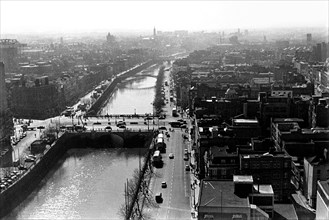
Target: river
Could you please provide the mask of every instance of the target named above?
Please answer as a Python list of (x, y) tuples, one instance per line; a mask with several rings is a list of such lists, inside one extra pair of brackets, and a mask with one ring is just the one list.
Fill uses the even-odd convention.
[(48, 174), (34, 192), (19, 206), (8, 216), (4, 219), (122, 219), (119, 212), (122, 203), (124, 205), (124, 184), (127, 178), (132, 176), (134, 169), (138, 168), (139, 164), (139, 154), (143, 155), (147, 149), (128, 149), (75, 149), (69, 150), (65, 156), (56, 165)]
[(109, 114), (135, 114), (153, 113), (153, 106), (151, 103), (154, 101), (155, 93), (156, 76), (157, 76), (159, 70), (159, 66), (154, 65), (139, 73), (134, 77), (130, 77), (125, 80), (116, 88), (101, 112), (102, 115)]
[[(67, 152), (67, 153), (48, 174), (32, 194), (21, 204), (8, 215), (5, 219), (124, 219), (119, 214), (120, 207), (124, 202), (124, 184), (127, 178), (131, 178), (134, 170), (139, 167), (139, 155), (145, 153), (145, 149), (134, 148), (136, 149), (103, 149), (99, 150), (91, 149), (80, 150), (74, 149)], [(155, 95), (155, 85), (159, 67), (154, 65), (133, 77), (124, 80), (113, 93), (101, 112), (103, 114), (133, 114), (135, 111), (137, 114), (152, 113), (153, 109), (152, 103)]]

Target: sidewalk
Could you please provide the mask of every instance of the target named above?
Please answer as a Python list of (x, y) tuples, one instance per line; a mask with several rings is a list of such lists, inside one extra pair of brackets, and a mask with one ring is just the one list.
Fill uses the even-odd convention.
[(195, 151), (193, 150), (192, 149), (191, 142), (190, 127), (191, 129), (190, 121), (189, 119), (188, 128), (188, 136), (189, 140), (188, 145), (188, 150), (190, 153), (190, 164), (192, 164), (193, 168), (192, 167), (190, 175), (191, 185), (191, 219), (196, 219), (197, 217), (197, 205), (199, 196), (200, 186), (200, 182), (196, 176), (195, 173), (196, 163), (194, 155)]

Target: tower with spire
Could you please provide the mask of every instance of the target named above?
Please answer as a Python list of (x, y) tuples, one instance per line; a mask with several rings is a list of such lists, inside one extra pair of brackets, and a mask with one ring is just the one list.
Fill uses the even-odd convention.
[(156, 28), (154, 26), (153, 32), (153, 36), (155, 39), (156, 35)]

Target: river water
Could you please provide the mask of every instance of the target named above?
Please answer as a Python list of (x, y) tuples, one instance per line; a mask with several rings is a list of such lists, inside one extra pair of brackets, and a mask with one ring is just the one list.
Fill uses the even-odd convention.
[(71, 149), (67, 153), (48, 174), (42, 181), (38, 187), (26, 200), (11, 213), (6, 219), (124, 219), (118, 214), (122, 203), (124, 205), (124, 184), (127, 178), (131, 177), (135, 169), (139, 167), (139, 155), (143, 155), (147, 150), (135, 148), (133, 149)]
[(153, 113), (153, 106), (151, 103), (154, 101), (155, 93), (156, 76), (157, 76), (159, 70), (158, 66), (153, 65), (149, 68), (137, 74), (137, 77), (132, 77), (125, 80), (116, 88), (101, 112), (102, 115), (111, 114), (138, 114)]
[[(12, 211), (5, 219), (124, 219), (119, 213), (120, 206), (124, 203), (124, 184), (128, 178), (131, 178), (134, 170), (139, 167), (139, 155), (143, 155), (147, 150), (136, 148), (134, 149), (74, 149), (67, 152), (67, 153), (48, 174), (37, 188), (22, 204)], [(136, 112), (137, 114), (152, 113), (153, 109), (152, 103), (155, 93), (156, 76), (159, 70), (158, 66), (153, 66), (136, 75), (137, 77), (129, 78), (120, 84), (106, 104), (101, 113), (118, 114), (132, 114)]]

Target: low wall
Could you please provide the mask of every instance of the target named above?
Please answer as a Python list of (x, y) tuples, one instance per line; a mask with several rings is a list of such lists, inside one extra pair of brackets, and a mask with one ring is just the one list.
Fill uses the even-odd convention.
[(8, 188), (4, 191), (0, 193), (0, 219), (6, 215), (13, 209), (26, 199), (26, 198), (38, 185), (45, 176), (51, 170), (61, 157), (63, 157), (67, 150), (74, 148), (88, 148), (86, 147), (97, 148), (101, 147), (116, 148), (120, 147), (123, 148), (149, 147), (151, 143), (153, 135), (153, 132), (99, 132), (71, 133), (66, 132), (46, 151), (41, 160), (40, 159), (16, 181)]

